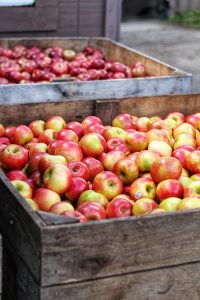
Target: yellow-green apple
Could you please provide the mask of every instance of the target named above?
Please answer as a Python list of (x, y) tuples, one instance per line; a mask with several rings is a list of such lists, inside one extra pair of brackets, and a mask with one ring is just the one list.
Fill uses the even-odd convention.
[(53, 129), (46, 129), (39, 135), (38, 142), (40, 143), (44, 143), (48, 145), (49, 145), (49, 143), (56, 140), (56, 138), (57, 132)]
[(82, 128), (85, 129), (88, 127), (92, 126), (90, 125), (98, 124), (103, 125), (102, 120), (95, 116), (89, 116), (85, 118), (81, 123)]
[(186, 119), (186, 123), (188, 123), (194, 127), (194, 128), (199, 129), (200, 116), (197, 114), (191, 114), (187, 116)]
[(84, 162), (76, 161), (74, 162), (72, 162), (68, 163), (68, 168), (69, 168), (71, 172), (73, 177), (81, 177), (87, 181), (88, 181), (90, 176), (90, 172), (88, 167)]
[(112, 126), (114, 127), (118, 127), (125, 130), (130, 129), (135, 129), (136, 125), (135, 120), (130, 114), (124, 113), (122, 114), (120, 114), (115, 117), (112, 121)]
[(191, 125), (187, 123), (183, 123), (181, 124), (176, 126), (173, 130), (173, 137), (176, 138), (177, 138), (177, 136), (184, 133), (189, 134), (193, 136), (195, 139), (196, 135), (195, 128)]
[(128, 200), (124, 198), (116, 198), (111, 200), (106, 208), (107, 217), (109, 218), (113, 218), (128, 217), (132, 215), (133, 204)]
[(150, 142), (148, 146), (148, 150), (153, 150), (159, 152), (161, 156), (166, 157), (170, 157), (172, 153), (172, 147), (167, 143), (163, 141), (155, 140), (151, 142)]
[(63, 142), (58, 144), (55, 150), (55, 155), (60, 155), (64, 156), (67, 162), (80, 161), (83, 159), (83, 152), (80, 145), (71, 141), (63, 141)]
[(180, 162), (180, 161), (175, 158), (171, 157), (160, 157), (162, 158), (157, 158), (157, 160), (151, 165), (150, 172), (153, 179), (155, 183), (158, 183), (166, 179), (175, 179), (175, 180), (179, 179), (180, 176), (182, 172), (182, 166)]
[(180, 176), (178, 180), (180, 181), (184, 188), (184, 190), (187, 186), (188, 188), (188, 186), (192, 181), (189, 177), (181, 176)]
[(145, 117), (141, 117), (137, 119), (136, 124), (136, 129), (137, 131), (146, 132), (149, 130), (149, 127), (151, 123), (149, 118)]
[(49, 210), (52, 205), (61, 201), (60, 196), (55, 192), (51, 190), (44, 188), (39, 188), (34, 192), (33, 199), (38, 205), (40, 210), (49, 211)]
[(77, 211), (84, 215), (87, 219), (88, 220), (97, 220), (106, 219), (107, 217), (105, 208), (100, 204), (96, 202), (83, 202), (77, 209)]
[(68, 61), (70, 61), (74, 59), (76, 55), (76, 52), (70, 49), (65, 49), (63, 52), (63, 58)]
[(161, 154), (155, 150), (144, 150), (139, 152), (136, 159), (136, 163), (140, 172), (149, 172), (152, 164), (157, 158), (161, 157)]
[(72, 141), (76, 143), (78, 143), (78, 139), (79, 140), (77, 135), (73, 130), (69, 129), (63, 129), (59, 131), (58, 132), (56, 136), (56, 139), (59, 140), (68, 141)]
[(123, 139), (121, 138), (112, 138), (108, 140), (107, 143), (107, 150), (108, 152), (112, 150), (114, 150), (115, 147), (121, 144), (123, 144)]
[(50, 167), (44, 172), (42, 181), (45, 188), (49, 189), (59, 194), (62, 194), (66, 192), (70, 188), (72, 181), (72, 176), (71, 172), (67, 166), (63, 164), (56, 164)]
[(45, 130), (45, 122), (42, 120), (35, 120), (31, 122), (28, 126), (31, 130), (33, 134), (33, 136), (38, 138), (41, 133)]
[(54, 140), (50, 142), (47, 147), (47, 152), (52, 155), (55, 155), (55, 151), (58, 146), (59, 145), (63, 143), (63, 141), (61, 140)]
[(152, 199), (148, 198), (141, 198), (135, 202), (133, 206), (132, 212), (133, 216), (136, 216), (143, 215), (147, 214), (151, 212), (155, 209), (158, 208), (158, 204)]
[(25, 200), (34, 211), (35, 211), (39, 210), (39, 206), (38, 205), (35, 201), (30, 198), (25, 198)]
[(200, 198), (200, 181), (192, 181), (188, 186), (184, 188), (184, 198), (189, 197), (196, 197)]
[(87, 165), (87, 166), (89, 170), (90, 175), (89, 176), (89, 180), (91, 180), (92, 181), (97, 174), (104, 170), (104, 167), (102, 162), (97, 159), (93, 157), (88, 157), (90, 156), (86, 157), (81, 161), (86, 165)]
[(60, 164), (67, 165), (67, 161), (66, 160), (63, 156), (59, 155), (51, 155), (46, 153), (46, 155), (43, 155), (39, 161), (38, 164), (38, 172), (39, 170), (40, 174), (44, 174), (45, 171), (50, 167), (51, 167), (56, 164)]
[(200, 181), (200, 173), (195, 173), (197, 174), (194, 174), (189, 178), (193, 181)]
[(6, 173), (7, 178), (11, 181), (14, 180), (26, 180), (27, 178), (26, 174), (21, 170), (13, 170)]
[(31, 187), (24, 181), (22, 180), (15, 180), (11, 181), (11, 182), (22, 196), (25, 198), (32, 198), (32, 191)]
[(85, 202), (96, 202), (100, 204), (104, 207), (106, 208), (108, 204), (108, 202), (107, 198), (103, 196), (103, 195), (92, 190), (85, 190), (87, 191), (83, 191), (80, 195), (77, 203), (77, 207), (80, 207), (78, 206)]
[(5, 132), (5, 126), (4, 128), (3, 124), (0, 123), (0, 137), (4, 136)]
[(179, 204), (177, 208), (177, 210), (182, 210), (191, 209), (200, 208), (200, 199), (195, 197), (185, 197)]
[(128, 185), (132, 183), (133, 181), (139, 177), (139, 171), (136, 163), (132, 160), (125, 158), (126, 159), (122, 159), (115, 164), (113, 170), (114, 173), (120, 178), (123, 183), (123, 184)]
[(12, 170), (19, 170), (21, 169), (27, 164), (28, 160), (28, 152), (23, 146), (15, 144), (9, 144), (11, 145), (7, 145), (1, 152), (0, 159), (0, 163), (2, 167), (9, 171)]
[(77, 211), (65, 211), (59, 215), (64, 216), (70, 218), (74, 218), (79, 220), (79, 222), (83, 223), (87, 222), (87, 218), (79, 212)]
[(170, 197), (165, 199), (159, 204), (159, 208), (165, 209), (164, 210), (169, 212), (170, 211), (176, 211), (178, 206), (182, 200), (183, 199), (181, 199), (177, 197)]
[(133, 132), (131, 132), (125, 135), (124, 139), (124, 143), (130, 148), (131, 152), (136, 152), (141, 151), (147, 149), (148, 145), (148, 141), (147, 138), (146, 133), (137, 131)]
[(30, 149), (29, 150), (29, 157), (33, 156), (35, 153), (42, 152), (47, 152), (48, 147), (47, 146), (45, 143), (37, 143), (33, 145), (32, 145)]
[(68, 201), (60, 201), (62, 202), (55, 203), (50, 207), (49, 212), (51, 212), (59, 215), (60, 214), (64, 212), (65, 211), (74, 211), (74, 208), (72, 204)]
[(72, 177), (72, 181), (71, 185), (69, 189), (65, 194), (68, 200), (73, 201), (77, 201), (80, 196), (84, 191), (89, 190), (89, 186), (88, 182), (84, 179), (80, 177)]
[(136, 201), (141, 198), (146, 198), (155, 199), (156, 195), (156, 186), (153, 180), (150, 179), (145, 177), (142, 177), (137, 179), (131, 184), (130, 191), (130, 195), (134, 201)]
[(200, 151), (198, 150), (196, 150), (192, 152), (187, 156), (186, 161), (186, 165), (187, 169), (193, 173), (200, 173)]
[(149, 143), (156, 140), (157, 141), (163, 141), (165, 142), (171, 146), (172, 146), (173, 141), (171, 137), (169, 135), (167, 131), (163, 130), (156, 129), (152, 129), (150, 130), (146, 133), (146, 134), (148, 142)]
[(104, 138), (100, 135), (95, 133), (88, 133), (83, 136), (80, 141), (80, 145), (84, 154), (87, 156), (97, 157), (103, 153), (106, 149), (106, 142)]
[(165, 118), (166, 122), (167, 121), (173, 120), (175, 122), (175, 126), (176, 126), (185, 122), (185, 117), (182, 113), (178, 112), (171, 112), (173, 113), (169, 113)]
[(25, 144), (33, 139), (33, 134), (31, 130), (28, 126), (24, 125), (20, 125), (16, 127), (17, 128), (13, 131), (12, 138), (12, 143), (20, 145), (24, 145)]
[(190, 175), (187, 169), (183, 168), (182, 167), (182, 172), (180, 177), (189, 177)]
[(105, 127), (105, 129), (103, 133), (103, 136), (107, 142), (109, 139), (116, 138), (120, 138), (124, 139), (125, 134), (126, 136), (126, 131), (121, 128), (117, 127)]
[(101, 194), (110, 201), (112, 199), (119, 194), (121, 194), (123, 190), (123, 184), (119, 177), (115, 174), (113, 172), (107, 171), (102, 171), (102, 172), (96, 175), (93, 181), (93, 190)]
[(84, 133), (82, 125), (78, 122), (74, 121), (70, 121), (72, 122), (68, 122), (65, 126), (64, 129), (70, 129), (74, 131), (77, 135), (79, 139), (83, 136)]
[(156, 121), (161, 120), (161, 117), (160, 117), (156, 115), (154, 116), (152, 116), (148, 119), (150, 119), (151, 124)]
[(161, 214), (166, 212), (164, 209), (160, 208), (156, 208), (152, 210), (149, 214)]
[(101, 162), (103, 163), (105, 170), (110, 171), (112, 171), (115, 164), (124, 158), (125, 158), (125, 154), (121, 151), (111, 150), (110, 152), (106, 153), (106, 155), (102, 157), (102, 158)]
[(186, 161), (187, 163), (187, 159), (186, 159), (190, 152), (188, 150), (180, 148), (175, 149), (172, 153), (172, 157), (176, 158), (177, 159), (181, 162), (183, 168), (186, 168), (187, 166)]
[(35, 154), (31, 157), (30, 157), (27, 168), (27, 173), (30, 175), (36, 171), (38, 171), (38, 164), (40, 160), (42, 157), (47, 155), (47, 153), (43, 152), (39, 152)]
[(66, 124), (65, 120), (62, 117), (58, 116), (53, 116), (49, 118), (45, 123), (45, 129), (52, 129), (56, 131), (57, 132), (63, 129), (64, 129), (64, 128)]
[(171, 179), (167, 179), (162, 181), (157, 185), (156, 190), (156, 194), (159, 201), (162, 201), (167, 198), (173, 197), (182, 198), (184, 189), (183, 186), (179, 180)]
[(167, 131), (170, 137), (172, 136), (172, 129), (170, 125), (164, 120), (158, 120), (156, 121), (155, 121), (149, 126), (149, 130), (154, 129), (164, 130)]
[(196, 148), (196, 141), (194, 137), (190, 134), (186, 133), (181, 133), (183, 134), (179, 134), (175, 139), (174, 145), (174, 149), (178, 149), (176, 148), (186, 145), (190, 146), (194, 148)]

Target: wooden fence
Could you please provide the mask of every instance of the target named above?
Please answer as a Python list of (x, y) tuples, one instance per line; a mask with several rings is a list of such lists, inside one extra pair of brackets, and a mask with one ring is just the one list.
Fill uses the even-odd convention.
[(189, 9), (198, 10), (200, 10), (200, 0), (169, 0), (172, 14), (176, 14), (174, 13), (179, 12)]

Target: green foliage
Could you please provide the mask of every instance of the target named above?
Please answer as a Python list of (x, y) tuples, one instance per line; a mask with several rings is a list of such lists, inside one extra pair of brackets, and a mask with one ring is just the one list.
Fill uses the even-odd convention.
[(175, 16), (168, 19), (168, 22), (172, 24), (179, 24), (187, 27), (196, 29), (200, 29), (200, 10), (186, 10), (186, 11), (179, 13), (178, 12)]

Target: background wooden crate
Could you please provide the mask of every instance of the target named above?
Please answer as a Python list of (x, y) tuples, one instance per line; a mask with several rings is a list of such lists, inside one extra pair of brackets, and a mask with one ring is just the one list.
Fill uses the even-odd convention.
[(35, 45), (44, 48), (51, 47), (57, 45), (66, 48), (70, 48), (80, 52), (86, 45), (90, 45), (101, 48), (107, 59), (117, 60), (130, 66), (137, 61), (141, 61), (145, 66), (147, 71), (152, 77), (123, 79), (115, 80), (100, 80), (84, 82), (51, 83), (45, 84), (38, 83), (36, 84), (26, 84), (0, 85), (0, 103), (13, 103), (42, 102), (59, 100), (68, 99), (84, 100), (85, 99), (105, 99), (135, 96), (145, 96), (160, 95), (178, 93), (187, 93), (191, 92), (192, 84), (192, 75), (182, 71), (132, 49), (105, 38), (72, 38), (52, 39), (43, 38), (39, 39), (0, 39), (0, 45), (8, 47), (12, 47), (18, 44), (22, 44), (30, 47)]
[(121, 0), (95, 0), (91, 1), (87, 0), (36, 0), (36, 4), (34, 6), (14, 7), (0, 7), (0, 37), (6, 37), (29, 36), (33, 37), (44, 36), (60, 37), (65, 36), (65, 37), (76, 36), (85, 36), (108, 37), (118, 41), (119, 37), (119, 29), (121, 17)]
[[(91, 300), (95, 299), (102, 300), (121, 299), (132, 300), (134, 295), (135, 299), (176, 299), (199, 299), (199, 286), (200, 238), (199, 234), (200, 218), (200, 209), (139, 217), (105, 220), (98, 222), (92, 221), (85, 224), (73, 223), (67, 224), (68, 219), (56, 217), (39, 212), (33, 212), (3, 174), (0, 174), (0, 219), (4, 242), (4, 269), (3, 294), (3, 299), (10, 300), (54, 300), (76, 299)], [(102, 118), (105, 124), (109, 124), (112, 118), (118, 113), (128, 112), (140, 116), (164, 115), (173, 111), (178, 111), (186, 115), (200, 111), (200, 94), (190, 94), (155, 97), (113, 99), (105, 101), (101, 100), (69, 101), (49, 103), (14, 105), (1, 105), (0, 114), (0, 121), (5, 124), (15, 124), (28, 123), (32, 120), (41, 118), (46, 119), (55, 113), (62, 116), (67, 120), (81, 120), (89, 114), (94, 114)]]

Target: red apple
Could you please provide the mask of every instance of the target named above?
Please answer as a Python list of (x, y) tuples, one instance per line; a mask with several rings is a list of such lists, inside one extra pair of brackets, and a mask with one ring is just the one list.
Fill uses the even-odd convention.
[(27, 164), (28, 160), (28, 153), (26, 149), (22, 146), (14, 144), (11, 144), (7, 146), (1, 151), (0, 160), (1, 165), (7, 170), (19, 170), (21, 169)]
[(18, 125), (14, 131), (13, 130), (12, 138), (12, 142), (19, 145), (23, 145), (27, 143), (28, 142), (30, 142), (33, 138), (33, 134), (31, 130), (28, 126), (24, 125), (19, 125), (19, 127)]
[(135, 129), (136, 127), (136, 123), (134, 118), (129, 114), (128, 114), (122, 113), (124, 114), (120, 114), (115, 117), (112, 121), (112, 125), (113, 127), (117, 127), (121, 128), (125, 130), (130, 129)]
[(94, 116), (89, 116), (85, 118), (81, 123), (82, 128), (85, 129), (90, 126), (93, 125), (98, 124), (103, 125), (102, 122), (98, 117)]
[(187, 157), (186, 158), (186, 166), (188, 170), (194, 173), (200, 173), (200, 152), (199, 150), (195, 150), (195, 151), (189, 153)]
[(147, 149), (148, 145), (148, 142), (146, 134), (144, 132), (134, 131), (136, 132), (131, 132), (125, 135), (124, 140), (125, 144), (130, 148), (131, 152), (135, 152), (140, 151)]
[(162, 201), (167, 198), (173, 197), (182, 198), (183, 194), (183, 190), (184, 190), (183, 186), (179, 180), (169, 179), (167, 179), (162, 181), (157, 185), (156, 189), (156, 193), (157, 197), (160, 201)]
[(94, 202), (84, 202), (86, 203), (82, 203), (78, 208), (77, 211), (84, 215), (87, 219), (88, 220), (97, 220), (106, 219), (107, 215), (104, 207), (98, 203)]
[(134, 201), (136, 201), (141, 198), (144, 198), (155, 199), (156, 195), (156, 187), (155, 183), (151, 179), (144, 177), (136, 179), (131, 185), (130, 190), (130, 195)]
[(78, 143), (78, 138), (77, 134), (72, 130), (70, 129), (64, 129), (60, 130), (57, 134), (56, 139), (59, 140), (68, 141), (72, 141), (76, 143)]
[(64, 156), (67, 162), (80, 161), (83, 159), (83, 153), (81, 147), (77, 144), (71, 141), (63, 141), (63, 142), (59, 144), (55, 150), (55, 155), (60, 155)]
[(64, 128), (66, 129), (70, 129), (74, 131), (77, 135), (79, 139), (83, 136), (83, 129), (82, 125), (78, 122), (74, 121), (70, 121), (72, 122), (68, 122), (65, 126)]
[(72, 181), (71, 185), (69, 189), (65, 194), (68, 200), (69, 199), (71, 201), (77, 201), (80, 195), (85, 191), (89, 189), (89, 185), (87, 181), (81, 177), (72, 177)]
[(139, 174), (139, 171), (137, 166), (135, 162), (132, 160), (125, 158), (117, 162), (114, 166), (113, 171), (121, 180), (125, 185), (131, 184), (134, 180), (138, 178)]
[(45, 125), (45, 129), (52, 129), (56, 131), (57, 132), (63, 129), (64, 129), (64, 128), (66, 124), (65, 120), (62, 117), (58, 116), (54, 116), (50, 117), (46, 122)]
[(68, 168), (69, 168), (71, 172), (73, 177), (81, 177), (87, 181), (88, 181), (90, 176), (90, 172), (88, 166), (82, 162), (79, 161), (76, 161), (68, 163)]
[(13, 170), (6, 173), (7, 178), (11, 181), (16, 180), (26, 180), (27, 178), (26, 174), (21, 170)]
[(70, 218), (74, 218), (79, 220), (79, 222), (83, 223), (87, 222), (87, 219), (84, 215), (77, 211), (65, 211), (59, 215), (64, 216)]
[(110, 171), (112, 171), (115, 164), (121, 160), (125, 158), (125, 154), (121, 151), (119, 151), (113, 150), (109, 152), (101, 159), (103, 160), (101, 160), (104, 166), (105, 170)]
[(110, 218), (128, 217), (132, 215), (132, 212), (133, 206), (129, 200), (122, 198), (117, 198), (112, 200), (111, 200), (106, 209), (107, 217)]
[(33, 199), (38, 205), (40, 210), (49, 211), (49, 210), (52, 205), (61, 201), (60, 196), (55, 192), (45, 188), (39, 188), (34, 192)]
[(72, 204), (68, 201), (63, 201), (55, 203), (50, 207), (49, 212), (54, 213), (59, 215), (63, 213), (65, 211), (74, 211), (74, 208)]
[(44, 143), (48, 145), (53, 141), (57, 140), (56, 139), (57, 132), (53, 129), (48, 129), (44, 130), (39, 136), (38, 141), (40, 143)]
[(83, 136), (80, 141), (80, 145), (84, 154), (87, 156), (97, 157), (101, 154), (106, 150), (106, 143), (104, 139), (101, 135), (94, 133), (88, 133)]
[(151, 212), (155, 209), (158, 208), (158, 204), (153, 200), (148, 198), (142, 198), (138, 200), (137, 200), (133, 206), (133, 208), (132, 212), (134, 216), (138, 216), (147, 214)]
[(29, 129), (30, 128), (33, 134), (33, 136), (38, 138), (43, 131), (44, 133), (45, 122), (42, 120), (36, 120), (32, 121), (29, 125)]
[(136, 163), (140, 172), (149, 172), (152, 164), (154, 163), (157, 158), (161, 157), (161, 154), (158, 152), (154, 150), (144, 150), (140, 152), (139, 152), (136, 159)]
[(52, 167), (57, 164), (62, 164), (66, 166), (67, 166), (67, 162), (65, 158), (63, 156), (59, 155), (51, 155), (46, 153), (46, 154), (41, 157), (38, 162), (38, 170), (42, 176), (46, 170), (51, 167)]
[(93, 157), (85, 157), (82, 161), (86, 166), (87, 164), (87, 166), (89, 170), (90, 175), (89, 176), (89, 180), (91, 180), (92, 181), (97, 174), (104, 170), (104, 166), (103, 166), (102, 162), (97, 159)]

